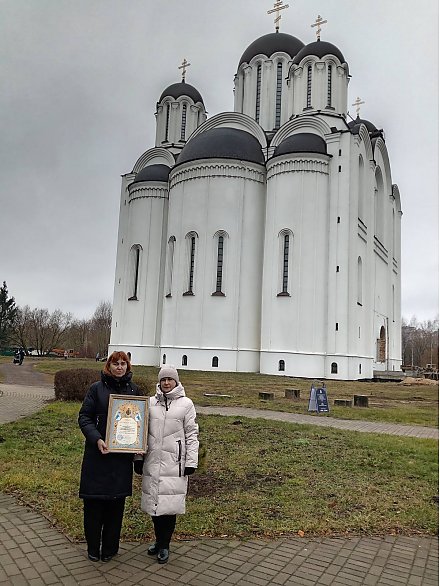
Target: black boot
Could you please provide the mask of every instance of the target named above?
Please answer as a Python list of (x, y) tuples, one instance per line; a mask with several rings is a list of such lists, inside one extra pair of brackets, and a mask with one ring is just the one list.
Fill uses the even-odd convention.
[(162, 549), (159, 549), (157, 556), (157, 559), (159, 564), (166, 564), (169, 558), (169, 549), (164, 549), (166, 548)]
[(155, 544), (150, 545), (147, 550), (147, 554), (153, 556), (158, 554), (159, 550), (158, 544), (157, 543), (153, 543)]

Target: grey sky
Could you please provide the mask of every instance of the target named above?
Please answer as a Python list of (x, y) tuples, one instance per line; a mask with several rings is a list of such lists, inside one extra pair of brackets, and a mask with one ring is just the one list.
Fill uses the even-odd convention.
[[(71, 311), (78, 318), (90, 317), (100, 300), (112, 300), (117, 236), (121, 174), (129, 172), (140, 155), (155, 144), (155, 105), (164, 88), (181, 79), (178, 67), (185, 56), (191, 64), (186, 79), (200, 91), (209, 115), (233, 109), (233, 79), (242, 52), (259, 36), (274, 31), (273, 16), (266, 14), (274, 2), (258, 0), (165, 0), (0, 0), (0, 67), (2, 82), (0, 95), (0, 275), (19, 305)], [(438, 0), (420, 0), (416, 3), (386, 0), (286, 0), (291, 8), (282, 11), (281, 31), (296, 36), (306, 44), (316, 39), (312, 24), (319, 13), (327, 22), (320, 37), (337, 45), (350, 67), (349, 105), (359, 96), (366, 102), (359, 114), (384, 130), (394, 183), (399, 185), (402, 201), (402, 312), (405, 317), (417, 316), (420, 321), (438, 315)]]

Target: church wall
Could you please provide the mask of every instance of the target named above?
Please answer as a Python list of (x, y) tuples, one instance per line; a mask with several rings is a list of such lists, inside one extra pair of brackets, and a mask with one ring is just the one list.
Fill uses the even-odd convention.
[[(262, 254), (261, 235), (264, 217), (264, 169), (257, 165), (227, 160), (198, 162), (183, 165), (172, 173), (171, 183), (168, 237), (174, 235), (176, 239), (172, 297), (164, 300), (161, 352), (167, 354), (167, 360), (173, 357), (187, 356), (187, 368), (211, 370), (213, 355), (209, 347), (222, 352), (219, 368), (234, 371), (238, 369), (259, 370), (258, 357), (260, 325), (261, 258)], [(189, 271), (188, 248), (185, 238), (188, 233), (197, 233), (193, 295), (183, 295), (187, 289)], [(215, 292), (219, 233), (224, 237), (223, 295), (211, 295)], [(243, 359), (237, 357), (238, 349), (243, 355)]]
[[(159, 335), (163, 281), (163, 268), (162, 255), (164, 232), (166, 217), (167, 185), (159, 183), (155, 184), (149, 183), (130, 186), (127, 199), (128, 213), (126, 228), (124, 254), (122, 260), (124, 271), (121, 281), (121, 303), (122, 311), (118, 326), (118, 334), (111, 342), (111, 348), (123, 345), (125, 350), (131, 351), (134, 363), (156, 364), (158, 359)], [(137, 286), (135, 295), (135, 264), (136, 252), (134, 248), (139, 247), (139, 256)], [(144, 348), (141, 352), (138, 347)]]
[[(299, 376), (316, 376), (317, 364), (322, 374), (325, 341), (327, 288), (326, 283), (328, 242), (327, 238), (328, 210), (328, 157), (321, 155), (287, 155), (268, 161), (268, 172), (265, 247), (263, 278), (262, 341), (262, 372), (278, 373), (279, 360), (285, 360), (285, 374)], [(289, 295), (280, 295), (283, 269), (282, 258), (283, 253), (282, 234), (287, 230), (291, 235), (292, 245), (289, 249)], [(281, 357), (288, 354), (290, 359)]]

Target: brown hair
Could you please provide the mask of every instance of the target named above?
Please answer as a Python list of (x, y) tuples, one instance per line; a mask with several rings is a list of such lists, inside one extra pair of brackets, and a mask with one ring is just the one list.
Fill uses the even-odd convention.
[(111, 363), (115, 363), (119, 360), (125, 361), (127, 364), (127, 368), (126, 373), (131, 372), (131, 363), (126, 353), (122, 351), (114, 351), (108, 358), (103, 371), (106, 374), (111, 375), (110, 366)]

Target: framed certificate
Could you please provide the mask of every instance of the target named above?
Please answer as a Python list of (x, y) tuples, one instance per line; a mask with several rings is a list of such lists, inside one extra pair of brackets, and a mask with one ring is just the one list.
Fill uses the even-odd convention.
[(106, 438), (105, 442), (110, 452), (121, 453), (146, 453), (147, 449), (148, 417), (148, 397), (111, 394), (109, 399), (109, 403), (107, 419)]

